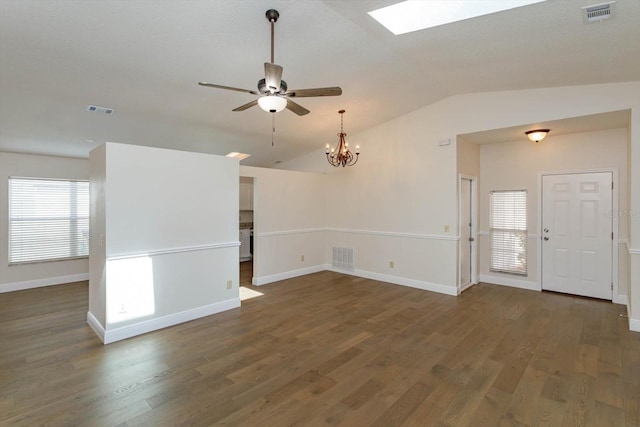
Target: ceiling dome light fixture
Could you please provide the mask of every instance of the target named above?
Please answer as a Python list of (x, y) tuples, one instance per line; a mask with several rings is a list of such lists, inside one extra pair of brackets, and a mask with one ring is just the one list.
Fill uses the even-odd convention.
[(267, 112), (276, 113), (284, 110), (287, 105), (287, 99), (271, 94), (273, 95), (268, 95), (258, 98), (258, 103), (261, 109)]
[(336, 148), (330, 148), (329, 144), (326, 145), (326, 154), (328, 162), (335, 167), (342, 166), (342, 167), (355, 165), (357, 163), (359, 155), (359, 145), (356, 146), (355, 156), (349, 149), (348, 143), (345, 140), (346, 133), (343, 130), (343, 115), (346, 110), (339, 110), (338, 112), (341, 116), (341, 130), (339, 134), (339, 142)]
[(534, 130), (526, 131), (525, 133), (530, 140), (536, 143), (538, 143), (544, 139), (550, 131), (549, 129), (538, 129)]

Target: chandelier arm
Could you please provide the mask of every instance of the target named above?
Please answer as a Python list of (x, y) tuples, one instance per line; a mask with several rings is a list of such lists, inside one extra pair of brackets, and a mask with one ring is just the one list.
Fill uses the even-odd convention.
[(337, 162), (337, 159), (335, 155), (333, 154), (327, 153), (327, 159), (330, 164), (335, 167), (337, 167), (339, 166), (339, 162)]
[(349, 165), (351, 163), (352, 159), (352, 155), (350, 151), (348, 151), (345, 156), (345, 160), (347, 165)]

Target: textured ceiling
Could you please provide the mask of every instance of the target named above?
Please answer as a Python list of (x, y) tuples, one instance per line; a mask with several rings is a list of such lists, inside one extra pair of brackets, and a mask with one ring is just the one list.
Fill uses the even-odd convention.
[[(345, 131), (353, 134), (455, 94), (640, 80), (640, 0), (616, 0), (612, 20), (584, 25), (580, 8), (599, 1), (554, 0), (395, 37), (365, 13), (394, 1), (339, 0), (257, 1), (101, 0), (0, 0), (0, 151), (7, 151), (83, 157), (97, 144), (110, 141), (221, 154), (237, 151), (253, 154), (241, 164), (269, 166), (276, 160), (287, 160), (336, 141), (339, 128), (338, 109), (345, 109)], [(301, 118), (286, 110), (275, 115), (275, 147), (271, 145), (272, 116), (256, 107), (241, 113), (230, 110), (253, 99), (253, 95), (198, 87), (198, 80), (251, 89), (263, 75), (263, 63), (269, 60), (269, 24), (263, 14), (269, 7), (281, 11), (276, 27), (275, 62), (285, 67), (283, 76), (291, 89), (340, 85), (344, 91), (341, 97), (298, 99), (312, 113)], [(89, 103), (116, 109), (113, 116), (85, 112)]]

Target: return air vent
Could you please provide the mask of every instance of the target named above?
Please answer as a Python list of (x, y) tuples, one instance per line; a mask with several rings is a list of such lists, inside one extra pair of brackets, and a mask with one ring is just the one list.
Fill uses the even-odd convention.
[(332, 247), (332, 267), (336, 269), (344, 270), (349, 271), (355, 271), (354, 266), (354, 249), (350, 248)]
[(599, 22), (608, 19), (612, 18), (612, 7), (615, 2), (610, 2), (584, 7), (582, 9), (584, 23)]
[(103, 113), (101, 114), (112, 115), (115, 111), (111, 108), (97, 106), (93, 105), (89, 105), (87, 108), (87, 111), (90, 112)]

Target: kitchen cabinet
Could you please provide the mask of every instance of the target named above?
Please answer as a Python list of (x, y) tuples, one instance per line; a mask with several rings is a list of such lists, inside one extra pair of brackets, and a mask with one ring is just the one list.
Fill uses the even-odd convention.
[(253, 183), (243, 183), (241, 182), (239, 186), (239, 210), (253, 210)]
[(251, 231), (248, 227), (245, 229), (240, 229), (240, 253), (239, 257), (241, 261), (248, 260), (252, 258), (250, 247)]

